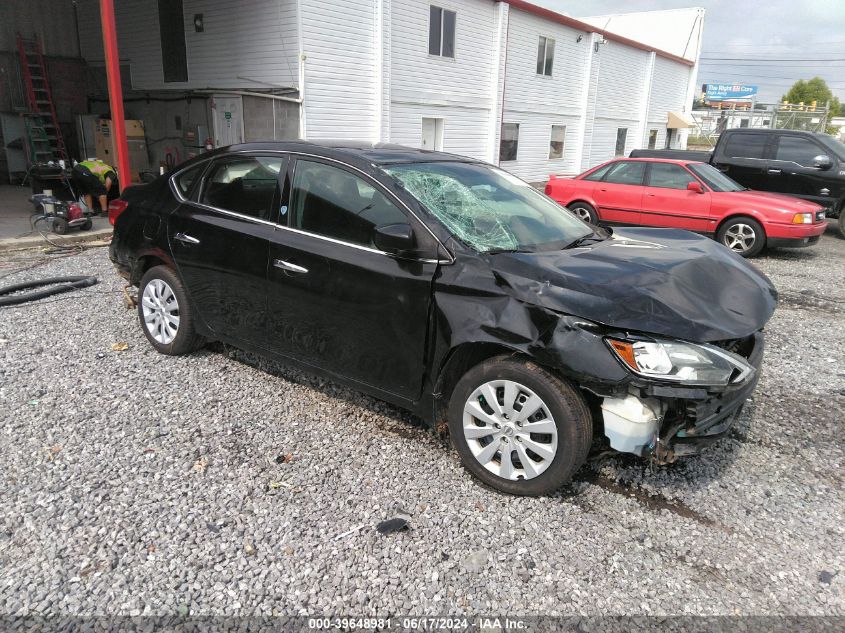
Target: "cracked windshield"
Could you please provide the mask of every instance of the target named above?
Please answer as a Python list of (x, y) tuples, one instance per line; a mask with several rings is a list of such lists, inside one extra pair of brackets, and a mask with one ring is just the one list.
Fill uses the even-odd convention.
[(392, 165), (384, 170), (394, 177), (458, 238), (479, 252), (532, 251), (560, 249), (593, 232), (590, 228), (526, 183), (503, 171), (480, 164), (434, 162)]

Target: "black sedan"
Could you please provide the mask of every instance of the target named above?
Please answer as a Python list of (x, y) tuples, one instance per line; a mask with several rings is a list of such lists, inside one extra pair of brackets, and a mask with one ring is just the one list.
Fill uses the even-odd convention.
[(109, 209), (116, 230), (109, 254), (120, 273), (139, 288), (138, 317), (148, 341), (162, 354), (187, 354), (210, 340), (218, 340), (323, 374), (411, 411), (450, 436), (466, 468), (485, 483), (510, 494), (546, 494), (568, 481), (585, 460), (595, 438), (606, 437), (611, 447), (666, 464), (724, 434), (755, 386), (762, 357), (762, 328), (773, 313), (777, 296), (768, 279), (726, 248), (693, 233), (668, 229), (599, 229), (586, 224), (525, 183), (498, 168), (466, 158), (390, 145), (291, 142), (237, 145), (200, 156), (150, 184), (129, 188)]

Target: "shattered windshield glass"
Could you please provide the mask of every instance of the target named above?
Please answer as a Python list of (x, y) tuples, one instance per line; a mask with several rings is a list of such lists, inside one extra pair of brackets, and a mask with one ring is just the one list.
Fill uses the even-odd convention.
[(457, 237), (479, 252), (547, 250), (564, 247), (593, 232), (590, 228), (567, 211), (519, 179), (501, 170), (485, 165), (456, 162), (433, 162), (390, 165), (383, 169), (397, 180)]

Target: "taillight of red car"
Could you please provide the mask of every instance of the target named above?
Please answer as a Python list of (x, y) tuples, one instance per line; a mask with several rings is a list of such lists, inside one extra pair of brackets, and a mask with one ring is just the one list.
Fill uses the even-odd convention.
[(556, 175), (552, 173), (549, 177), (549, 181), (547, 182), (545, 186), (544, 193), (548, 196), (550, 196), (552, 192), (552, 181), (556, 179)]
[(108, 217), (111, 225), (115, 225), (117, 219), (120, 215), (128, 206), (128, 202), (121, 199), (115, 199), (110, 202), (108, 206)]

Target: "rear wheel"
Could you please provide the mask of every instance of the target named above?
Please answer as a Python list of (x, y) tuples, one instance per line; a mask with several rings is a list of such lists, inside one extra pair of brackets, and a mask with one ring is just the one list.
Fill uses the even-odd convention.
[(482, 481), (497, 490), (511, 494), (533, 496), (548, 494), (568, 482), (585, 460), (592, 441), (592, 420), (583, 397), (573, 386), (534, 364), (505, 357), (498, 357), (482, 363), (469, 371), (456, 385), (449, 404), (449, 425), (452, 441), (466, 469)]
[(567, 206), (568, 209), (583, 221), (593, 225), (598, 224), (599, 219), (595, 208), (585, 202), (575, 202)]
[(93, 221), (89, 218), (81, 225), (80, 226), (80, 230), (85, 231), (91, 230), (93, 226)]
[(838, 223), (841, 235), (841, 237), (845, 237), (845, 201), (844, 199), (840, 206), (838, 212)]
[(166, 266), (160, 265), (149, 269), (142, 278), (139, 289), (138, 313), (141, 326), (148, 340), (157, 351), (169, 355), (182, 355), (192, 352), (201, 345), (202, 339), (195, 331), (192, 309), (182, 283), (173, 270)]
[(717, 233), (717, 241), (743, 257), (752, 257), (760, 253), (765, 246), (766, 240), (765, 232), (760, 224), (751, 218), (741, 217), (728, 220), (719, 229)]

